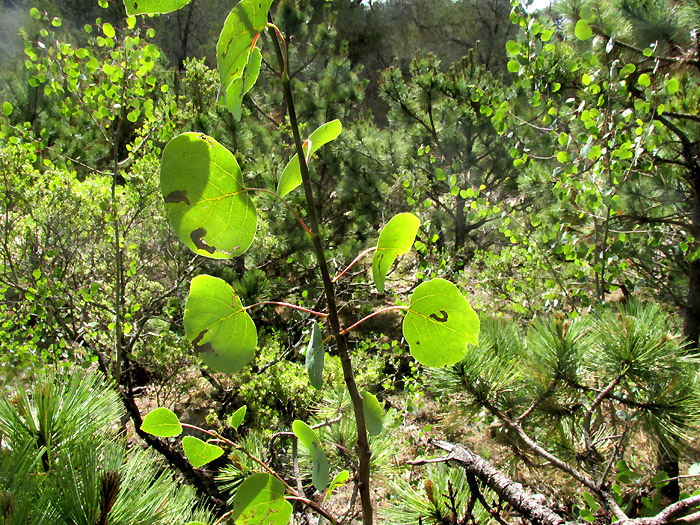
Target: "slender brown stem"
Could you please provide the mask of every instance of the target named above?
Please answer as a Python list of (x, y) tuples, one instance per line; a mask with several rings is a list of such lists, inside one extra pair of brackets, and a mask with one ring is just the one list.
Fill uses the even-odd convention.
[(373, 525), (373, 513), (369, 481), (371, 452), (369, 446), (363, 407), (363, 400), (355, 381), (354, 372), (345, 336), (342, 334), (338, 314), (334, 285), (331, 279), (322, 241), (319, 232), (319, 224), (316, 212), (313, 190), (298, 125), (290, 81), (278, 34), (271, 29), (271, 36), (279, 64), (283, 69), (281, 81), (296, 150), (299, 161), (311, 231), (309, 235), (312, 241), (322, 279), (328, 307), (328, 319), (341, 362), (345, 382), (352, 401), (357, 431), (357, 442), (356, 449), (359, 459), (358, 481), (362, 510), (363, 525)]

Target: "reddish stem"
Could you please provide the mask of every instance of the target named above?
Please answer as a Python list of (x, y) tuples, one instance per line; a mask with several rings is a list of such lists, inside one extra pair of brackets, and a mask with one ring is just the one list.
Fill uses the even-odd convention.
[(272, 195), (278, 199), (292, 212), (307, 234), (311, 234), (311, 231), (291, 205), (282, 197), (276, 193), (272, 191), (262, 188), (245, 188), (245, 191), (251, 191), (265, 193)]
[(386, 307), (376, 311), (363, 318), (344, 330), (342, 330), (341, 334), (345, 334), (353, 329), (362, 323), (375, 316), (387, 311), (396, 310), (407, 310), (410, 308), (407, 306), (393, 306), (389, 307)]
[(361, 252), (349, 265), (346, 269), (337, 276), (331, 280), (334, 283), (339, 279), (346, 273), (363, 257), (367, 254), (377, 249), (377, 247), (375, 246)]
[(288, 307), (299, 310), (303, 311), (310, 314), (324, 317), (328, 315), (328, 314), (312, 310), (296, 305), (290, 303), (273, 301), (265, 301), (252, 304), (243, 308), (245, 310), (258, 306), (265, 305), (276, 305)]

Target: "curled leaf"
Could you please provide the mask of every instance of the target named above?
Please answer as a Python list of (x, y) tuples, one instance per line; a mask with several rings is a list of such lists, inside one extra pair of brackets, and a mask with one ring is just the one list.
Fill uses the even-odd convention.
[(373, 276), (377, 290), (381, 292), (384, 291), (386, 276), (397, 256), (407, 253), (412, 247), (420, 223), (418, 218), (411, 213), (402, 213), (393, 217), (381, 231), (377, 244), (377, 248), (374, 254), (372, 267), (373, 271)]
[[(311, 155), (324, 145), (338, 137), (342, 130), (342, 125), (338, 119), (324, 124), (315, 130), (309, 137), (303, 146), (307, 162)], [(296, 153), (290, 160), (283, 172), (278, 183), (277, 191), (278, 195), (282, 197), (300, 185), (302, 181), (299, 158)]]

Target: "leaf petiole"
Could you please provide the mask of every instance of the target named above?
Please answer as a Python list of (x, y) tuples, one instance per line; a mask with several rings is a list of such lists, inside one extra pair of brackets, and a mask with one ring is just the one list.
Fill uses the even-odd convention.
[(367, 249), (360, 253), (339, 275), (332, 279), (332, 282), (335, 283), (339, 279), (346, 273), (363, 257), (369, 253), (377, 249), (377, 245)]
[(395, 310), (407, 310), (410, 308), (407, 306), (389, 306), (391, 307), (386, 307), (378, 310), (372, 313), (358, 321), (349, 327), (342, 330), (339, 334), (343, 335), (352, 330), (364, 322), (375, 316), (388, 311)]
[(272, 191), (262, 188), (245, 188), (245, 191), (258, 192), (265, 193), (269, 194), (278, 199), (292, 212), (307, 234), (312, 234), (310, 229), (301, 218), (291, 205), (291, 204), (278, 194)]

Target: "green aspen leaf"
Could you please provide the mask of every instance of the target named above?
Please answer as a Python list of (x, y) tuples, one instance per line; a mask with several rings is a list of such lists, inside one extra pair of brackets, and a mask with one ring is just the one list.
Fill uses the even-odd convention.
[(413, 244), (420, 222), (418, 218), (411, 213), (403, 213), (395, 216), (391, 219), (381, 231), (377, 244), (377, 248), (374, 254), (372, 267), (373, 271), (373, 277), (377, 290), (380, 292), (384, 291), (386, 276), (394, 261), (398, 256), (404, 254), (410, 250)]
[(213, 139), (201, 133), (184, 133), (171, 140), (165, 148), (161, 166), (160, 183), (170, 222), (181, 241), (196, 253), (210, 258), (225, 259), (242, 254), (249, 248), (254, 238), (257, 225), (257, 215), (255, 207), (244, 185), (240, 169), (232, 153)]
[(192, 0), (124, 0), (127, 15), (152, 14), (160, 14), (167, 13), (178, 10), (188, 4)]
[(240, 299), (229, 285), (223, 280), (206, 275), (199, 275), (192, 280), (184, 314), (184, 324), (186, 337), (193, 345), (206, 365), (217, 371), (225, 373), (234, 373), (242, 369), (254, 356), (257, 343), (257, 334), (255, 325), (243, 307)]
[(581, 18), (575, 25), (575, 34), (576, 38), (583, 41), (587, 40), (592, 37), (593, 33), (587, 21)]
[(223, 448), (205, 442), (195, 437), (189, 436), (185, 436), (182, 441), (183, 449), (187, 458), (194, 468), (199, 468), (223, 455)]
[(33, 7), (30, 10), (30, 17), (34, 19), (39, 20), (41, 17), (41, 13), (37, 8)]
[(643, 86), (645, 87), (649, 87), (651, 82), (651, 80), (648, 74), (644, 73), (639, 75), (638, 79), (638, 83)]
[(510, 60), (507, 64), (507, 68), (509, 72), (514, 73), (518, 73), (520, 69), (521, 65), (520, 67), (520, 63), (514, 60)]
[(284, 499), (285, 491), (285, 486), (280, 480), (267, 473), (258, 473), (247, 478), (238, 488), (233, 500), (231, 518), (238, 525), (286, 525), (291, 518), (292, 508), (291, 504)]
[(345, 484), (349, 479), (349, 473), (347, 470), (343, 470), (336, 475), (330, 483), (328, 489), (324, 498), (324, 503), (326, 502), (334, 490), (339, 487)]
[[(307, 160), (322, 146), (338, 137), (342, 130), (342, 126), (340, 121), (336, 119), (330, 122), (324, 124), (315, 130), (309, 137), (303, 146)], [(299, 158), (296, 153), (290, 160), (284, 170), (278, 183), (277, 192), (281, 198), (300, 185), (302, 181)]]
[(310, 453), (312, 461), (312, 481), (315, 488), (320, 491), (325, 490), (328, 485), (330, 474), (326, 455), (314, 430), (304, 422), (299, 420), (294, 420), (292, 427), (294, 433), (302, 444)]
[(144, 418), (141, 425), (141, 430), (147, 433), (160, 437), (173, 437), (181, 434), (183, 430), (178, 418), (173, 412), (166, 408), (162, 407), (149, 412)]
[(245, 405), (244, 405), (228, 417), (228, 424), (235, 429), (238, 430), (238, 426), (239, 428), (243, 422), (247, 409)]
[(252, 51), (248, 64), (244, 71), (243, 75), (235, 79), (229, 86), (225, 94), (225, 104), (236, 120), (240, 120), (242, 111), (241, 106), (243, 97), (254, 85), (258, 77), (262, 60), (262, 54), (256, 46)]
[(315, 388), (321, 390), (323, 383), (323, 372), (325, 352), (321, 330), (317, 322), (314, 321), (309, 344), (307, 349), (305, 365), (308, 371), (310, 382)]
[[(235, 115), (240, 115), (240, 103), (244, 94), (251, 88), (257, 78), (260, 66), (257, 62), (257, 70), (246, 73), (251, 57), (255, 57), (251, 69), (255, 67), (255, 60), (259, 60), (260, 55), (253, 52), (259, 34), (268, 26), (268, 13), (272, 0), (241, 0), (230, 12), (224, 24), (217, 43), (217, 60), (221, 84), (221, 92), (226, 95), (226, 106)], [(231, 87), (236, 81), (239, 87)]]
[(679, 87), (679, 83), (677, 79), (673, 78), (670, 78), (668, 82), (666, 88), (668, 94), (671, 95), (675, 94), (678, 91)]
[(368, 392), (364, 391), (361, 394), (363, 398), (363, 409), (365, 417), (365, 421), (367, 430), (370, 435), (375, 436), (380, 434), (382, 430), (383, 411), (377, 397)]
[(6, 116), (10, 116), (13, 111), (13, 107), (11, 103), (6, 101), (4, 102), (3, 103), (3, 114)]
[(506, 43), (506, 48), (507, 52), (513, 55), (517, 55), (520, 51), (520, 47), (516, 42), (512, 40), (508, 40)]
[(425, 366), (438, 367), (454, 364), (462, 359), (466, 353), (468, 344), (478, 345), (479, 318), (456, 286), (452, 283), (443, 279), (436, 278), (418, 285), (411, 297), (408, 312), (403, 322), (403, 334), (409, 345), (411, 353), (415, 359)]
[(102, 27), (103, 33), (109, 38), (113, 38), (116, 34), (114, 29), (112, 25), (108, 23), (104, 23)]

